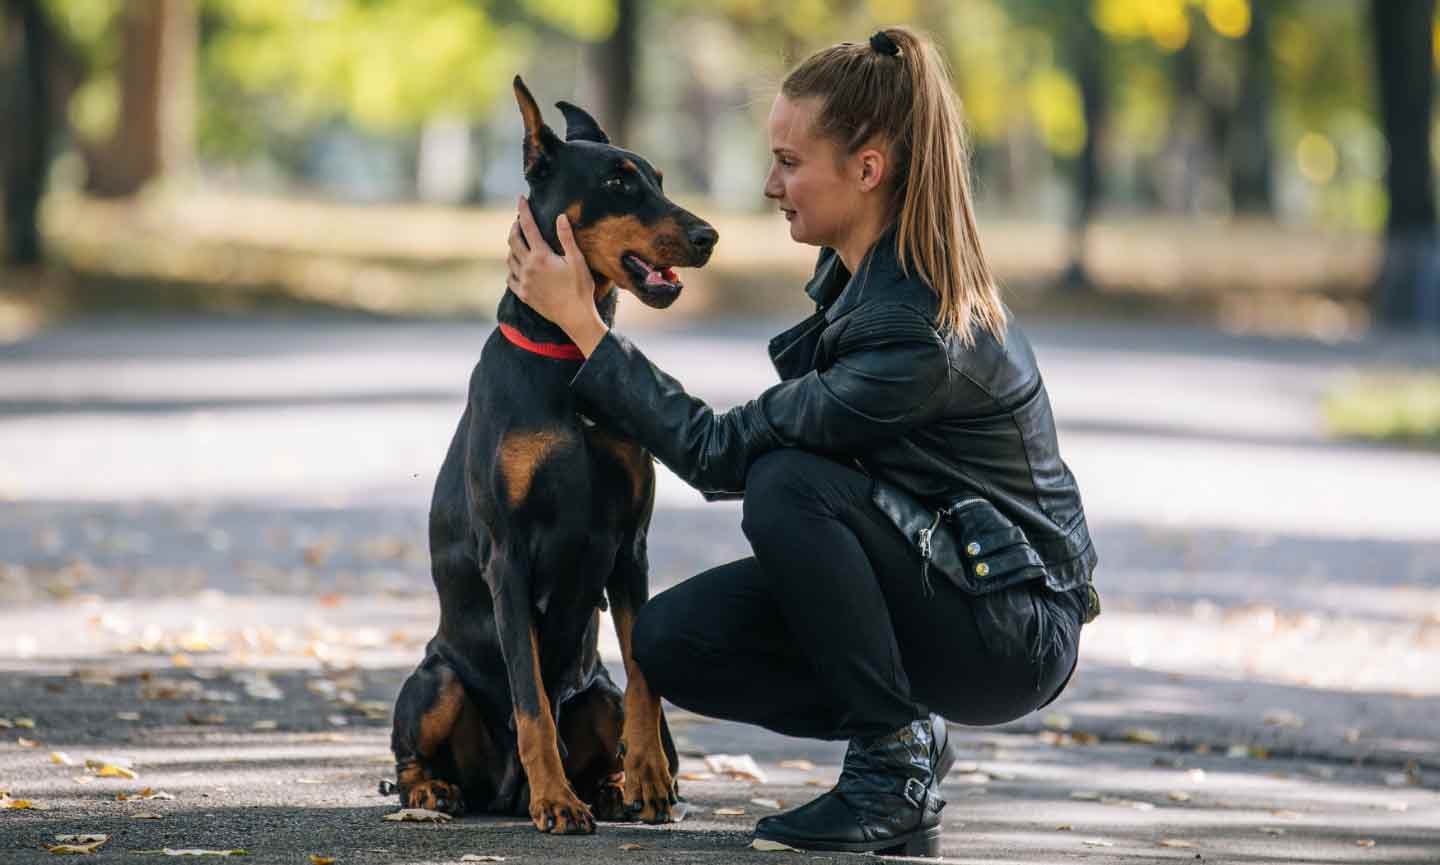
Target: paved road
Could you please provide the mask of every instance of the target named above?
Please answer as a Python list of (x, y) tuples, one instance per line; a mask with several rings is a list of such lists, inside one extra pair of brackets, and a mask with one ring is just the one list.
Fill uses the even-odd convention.
[[(622, 829), (565, 848), (503, 823), (397, 827), (378, 821), (384, 804), (368, 794), (385, 748), (384, 721), (362, 711), (388, 702), (435, 620), (425, 564), (423, 509), (487, 326), (479, 324), (115, 322), (70, 326), (0, 350), (0, 719), (35, 718), (36, 728), (0, 729), (0, 788), (49, 802), (53, 811), (0, 813), (0, 843), (33, 851), (46, 832), (115, 831), (109, 850), (244, 845), (277, 862), (338, 849), (351, 861), (455, 861), (461, 853), (507, 852), (517, 861), (570, 861), (631, 841), (648, 849), (612, 855), (738, 861), (757, 797), (797, 801), (815, 791), (773, 764), (804, 754), (832, 777), (838, 750), (690, 717), (679, 724), (690, 752), (749, 751), (779, 779), (757, 791), (737, 782), (693, 782), (697, 817), (672, 830)], [(1326, 387), (1357, 370), (1440, 365), (1435, 341), (1389, 340), (1337, 345), (1230, 337), (1202, 330), (1038, 323), (1030, 329), (1053, 395), (1064, 455), (1081, 482), (1101, 557), (1106, 614), (1084, 632), (1081, 673), (1045, 716), (963, 734), (970, 760), (992, 775), (955, 777), (946, 855), (1041, 862), (1078, 854), (1101, 862), (1194, 855), (1194, 848), (1154, 846), (1162, 836), (1196, 841), (1208, 860), (1435, 862), (1440, 774), (1440, 526), (1430, 501), (1440, 485), (1440, 457), (1327, 440), (1317, 409)], [(748, 399), (774, 379), (763, 352), (768, 322), (635, 335), (650, 356), (717, 407)], [(663, 473), (650, 553), (657, 587), (746, 553), (736, 504), (706, 505), (674, 477)], [(80, 771), (48, 761), (56, 748), (78, 758), (116, 750), (136, 761), (141, 781), (177, 794), (175, 800), (115, 804), (116, 779), (75, 784)], [(272, 670), (284, 701), (257, 699), (247, 688), (258, 670)], [(162, 812), (161, 821), (131, 821), (131, 810)], [(739, 804), (747, 816), (722, 818), (714, 808)], [(156, 698), (154, 678), (183, 682)], [(1109, 801), (1069, 798), (1096, 789)]]

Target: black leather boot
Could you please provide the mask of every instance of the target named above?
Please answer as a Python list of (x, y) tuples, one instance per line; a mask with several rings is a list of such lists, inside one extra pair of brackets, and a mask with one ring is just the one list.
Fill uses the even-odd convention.
[(874, 852), (891, 855), (939, 857), (942, 831), (939, 814), (945, 803), (939, 792), (939, 781), (953, 762), (943, 721), (932, 715), (932, 719), (918, 720), (890, 734), (851, 739), (839, 781), (832, 790), (793, 810), (759, 820), (756, 829), (756, 847), (779, 845), (799, 850)]

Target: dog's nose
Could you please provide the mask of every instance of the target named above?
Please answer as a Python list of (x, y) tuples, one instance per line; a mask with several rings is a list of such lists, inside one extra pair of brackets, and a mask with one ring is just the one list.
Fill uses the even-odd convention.
[(714, 228), (706, 225), (691, 228), (688, 232), (688, 238), (693, 247), (702, 252), (710, 252), (718, 241), (718, 233)]

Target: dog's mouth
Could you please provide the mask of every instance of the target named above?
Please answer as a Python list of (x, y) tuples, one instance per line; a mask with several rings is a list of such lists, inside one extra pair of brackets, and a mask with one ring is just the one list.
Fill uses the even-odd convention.
[(683, 283), (669, 266), (662, 265), (658, 266), (653, 265), (635, 253), (626, 252), (621, 258), (621, 263), (631, 278), (634, 289), (648, 305), (662, 308), (674, 302), (683, 287)]

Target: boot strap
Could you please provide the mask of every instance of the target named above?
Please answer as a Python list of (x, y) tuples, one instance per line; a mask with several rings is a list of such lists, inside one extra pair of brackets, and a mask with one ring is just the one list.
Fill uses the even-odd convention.
[(906, 781), (903, 791), (903, 796), (914, 806), (923, 811), (926, 805), (928, 785), (911, 776)]

